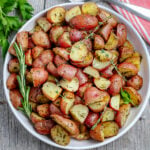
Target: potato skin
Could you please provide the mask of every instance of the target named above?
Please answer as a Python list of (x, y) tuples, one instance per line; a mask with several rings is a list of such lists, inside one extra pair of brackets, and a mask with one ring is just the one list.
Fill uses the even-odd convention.
[(50, 116), (49, 108), (49, 104), (41, 104), (43, 105), (38, 105), (37, 107), (37, 111), (40, 116), (44, 118), (49, 118)]
[(14, 89), (18, 86), (17, 75), (16, 73), (11, 73), (13, 74), (10, 74), (8, 78), (6, 83), (7, 87), (9, 90)]
[(94, 48), (95, 50), (102, 49), (104, 48), (105, 44), (103, 38), (99, 35), (95, 35), (94, 38)]
[(101, 76), (105, 78), (110, 78), (113, 74), (113, 72), (112, 72), (114, 68), (113, 66), (110, 66), (108, 67), (102, 71), (100, 73)]
[(32, 55), (33, 59), (36, 59), (44, 50), (45, 49), (39, 46), (35, 46), (32, 50)]
[(84, 15), (79, 15), (74, 17), (70, 20), (70, 24), (73, 28), (81, 30), (89, 30), (93, 29), (98, 25), (98, 21), (96, 17), (95, 16), (91, 16), (91, 15), (86, 14)]
[(91, 128), (90, 133), (90, 137), (95, 140), (102, 142), (104, 141), (104, 139), (103, 126), (100, 124), (98, 124), (93, 131)]
[(141, 76), (137, 75), (136, 75), (132, 77), (126, 82), (127, 86), (133, 87), (133, 88), (137, 90), (141, 89), (141, 88), (143, 84), (143, 78)]
[(11, 73), (18, 73), (19, 71), (19, 67), (20, 69), (19, 64), (19, 62), (17, 58), (13, 58), (9, 61), (8, 66), (8, 71)]
[(29, 101), (31, 101), (37, 103), (37, 96), (41, 93), (41, 89), (38, 87), (31, 87), (29, 95)]
[(76, 75), (77, 79), (78, 77), (79, 83), (80, 86), (86, 83), (87, 81), (88, 83), (88, 76), (80, 69), (78, 69)]
[(14, 56), (17, 56), (16, 52), (13, 46), (14, 46), (14, 42), (12, 45), (11, 44), (8, 50), (9, 53)]
[(55, 55), (54, 60), (54, 64), (58, 67), (63, 64), (66, 64), (67, 62), (65, 59), (58, 55)]
[(32, 112), (30, 116), (30, 118), (33, 124), (34, 124), (43, 120), (46, 120), (42, 117), (41, 117), (36, 113)]
[[(59, 108), (57, 107), (52, 103), (49, 105), (49, 109), (50, 115), (53, 114), (57, 114), (62, 116), (63, 115)], [(55, 101), (54, 100), (54, 102), (55, 102)]]
[(43, 120), (36, 123), (35, 123), (34, 127), (37, 132), (43, 135), (47, 135), (50, 134), (50, 131), (52, 127), (53, 127), (55, 123), (51, 120), (50, 119), (48, 120)]
[(57, 69), (53, 62), (49, 62), (47, 66), (47, 71), (52, 75), (56, 77), (58, 77), (59, 76), (57, 70)]
[(17, 109), (19, 108), (17, 107), (22, 107), (22, 103), (21, 102), (22, 96), (19, 91), (20, 90), (15, 89), (11, 89), (13, 90), (10, 90), (9, 95), (10, 95), (10, 99), (12, 103), (13, 106)]
[(26, 51), (25, 54), (25, 64), (29, 66), (32, 66), (32, 60), (31, 49), (30, 49)]
[(44, 64), (40, 58), (36, 58), (33, 62), (32, 64), (32, 68), (45, 68), (45, 65)]

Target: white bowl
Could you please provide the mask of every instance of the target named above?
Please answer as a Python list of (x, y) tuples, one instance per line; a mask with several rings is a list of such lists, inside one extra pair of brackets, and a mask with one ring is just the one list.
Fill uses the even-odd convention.
[[(138, 108), (133, 108), (125, 125), (122, 129), (120, 129), (119, 133), (117, 136), (106, 139), (104, 142), (99, 142), (92, 140), (79, 141), (72, 139), (69, 145), (64, 147), (57, 144), (52, 141), (49, 137), (38, 134), (34, 129), (32, 123), (25, 116), (25, 115), (15, 109), (11, 103), (9, 95), (9, 91), (6, 86), (6, 81), (9, 75), (8, 68), (7, 70), (7, 65), (11, 57), (10, 54), (7, 53), (4, 65), (3, 72), (3, 81), (5, 93), (7, 100), (8, 103), (12, 111), (16, 117), (23, 126), (28, 131), (34, 136), (46, 143), (53, 146), (66, 149), (79, 149), (77, 150), (86, 149), (100, 147), (109, 143), (117, 139), (127, 132), (136, 122), (139, 118), (144, 110), (147, 104), (149, 96), (150, 82), (150, 68), (149, 55), (145, 44), (140, 36), (133, 26), (126, 20), (120, 15), (113, 11), (103, 6), (98, 6), (101, 8), (109, 12), (118, 18), (118, 21), (123, 23), (125, 24), (127, 28), (128, 38), (133, 44), (136, 50), (141, 53), (142, 57), (143, 57), (141, 65), (140, 75), (142, 76), (144, 81), (142, 89), (140, 91), (143, 100), (142, 102)], [(27, 30), (28, 31), (32, 29), (35, 24), (36, 19), (45, 14), (50, 8), (47, 9), (41, 12), (36, 15), (25, 24), (19, 31)], [(66, 8), (67, 9), (77, 5), (81, 5), (83, 3), (64, 3), (66, 4), (56, 5), (58, 6), (62, 6)], [(15, 39), (15, 36), (13, 40), (12, 43)]]

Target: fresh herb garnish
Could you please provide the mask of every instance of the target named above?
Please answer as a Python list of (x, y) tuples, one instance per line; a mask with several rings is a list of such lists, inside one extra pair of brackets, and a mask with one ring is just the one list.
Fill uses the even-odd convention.
[(121, 89), (120, 93), (122, 98), (124, 102), (124, 104), (129, 104), (130, 103), (134, 105), (135, 105), (132, 100), (129, 93), (121, 88)]
[(19, 63), (20, 68), (19, 75), (17, 75), (17, 79), (19, 84), (19, 88), (23, 98), (21, 101), (22, 103), (22, 107), (19, 107), (18, 109), (25, 113), (30, 119), (30, 115), (32, 111), (31, 105), (29, 103), (29, 97), (30, 87), (26, 86), (26, 82), (25, 78), (26, 68), (27, 66), (25, 64), (25, 58), (24, 51), (22, 49), (21, 45), (18, 47), (17, 43), (14, 43), (14, 47), (16, 52)]
[[(2, 56), (4, 59), (7, 52), (9, 46), (8, 37), (12, 31), (16, 31), (24, 24), (26, 20), (30, 19), (32, 16), (33, 9), (31, 5), (26, 1), (28, 0), (0, 0), (0, 45), (2, 48)], [(9, 16), (8, 13), (16, 9), (18, 10), (18, 14), (21, 14), (21, 18), (22, 18), (21, 20), (19, 16)]]

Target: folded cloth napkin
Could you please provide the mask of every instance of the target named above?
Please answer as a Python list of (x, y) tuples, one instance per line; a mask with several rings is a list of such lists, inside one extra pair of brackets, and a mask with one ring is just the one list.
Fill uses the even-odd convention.
[[(150, 46), (150, 22), (143, 19), (134, 15), (128, 11), (126, 11), (126, 10), (114, 5), (111, 6), (119, 13), (124, 16), (127, 20), (133, 24), (133, 25), (145, 40)], [(134, 5), (140, 6), (145, 8), (150, 9), (150, 0), (120, 0), (120, 1), (133, 4)]]

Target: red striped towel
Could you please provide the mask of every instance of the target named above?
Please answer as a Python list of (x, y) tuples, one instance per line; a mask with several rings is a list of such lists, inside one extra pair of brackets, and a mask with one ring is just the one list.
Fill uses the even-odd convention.
[[(130, 22), (131, 22), (136, 29), (147, 42), (149, 45), (150, 43), (150, 22), (145, 20), (141, 18), (136, 16), (129, 12), (124, 9), (119, 8), (121, 7), (115, 6), (113, 4), (113, 7), (116, 11), (122, 15)], [(129, 3), (139, 6), (150, 9), (150, 0), (119, 0), (127, 3)]]

